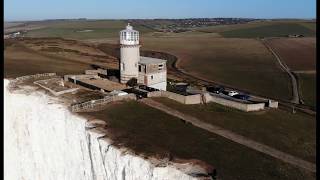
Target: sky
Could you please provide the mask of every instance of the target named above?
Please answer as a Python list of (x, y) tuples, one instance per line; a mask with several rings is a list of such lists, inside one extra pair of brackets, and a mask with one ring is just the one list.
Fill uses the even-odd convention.
[(4, 0), (4, 15), (5, 21), (32, 20), (55, 19), (87, 18), (90, 19), (139, 19), (144, 18), (148, 19), (159, 18), (198, 18), (231, 17), (254, 18), (316, 18), (316, 0)]

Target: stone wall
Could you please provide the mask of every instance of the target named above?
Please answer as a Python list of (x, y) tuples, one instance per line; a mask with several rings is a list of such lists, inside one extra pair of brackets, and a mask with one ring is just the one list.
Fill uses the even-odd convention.
[(64, 81), (69, 81), (69, 79), (76, 80), (84, 79), (95, 78), (99, 78), (99, 76), (94, 74), (84, 74), (80, 75), (65, 75), (64, 77)]
[(247, 112), (252, 111), (256, 111), (263, 110), (265, 107), (265, 103), (259, 103), (251, 104), (243, 103), (226, 99), (221, 97), (215, 96), (210, 95), (209, 93), (205, 93), (204, 96), (204, 102), (207, 103), (212, 102), (225, 106), (237, 109), (243, 111)]
[(173, 100), (183, 104), (200, 104), (202, 99), (200, 94), (186, 96), (182, 95), (167, 91), (153, 91), (155, 92), (150, 92), (148, 93), (148, 97), (165, 97)]

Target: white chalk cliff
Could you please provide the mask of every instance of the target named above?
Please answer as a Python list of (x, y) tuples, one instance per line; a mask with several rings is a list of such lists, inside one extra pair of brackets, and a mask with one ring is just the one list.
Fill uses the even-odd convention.
[(196, 178), (189, 175), (187, 165), (182, 165), (184, 170), (177, 168), (177, 166), (169, 165), (165, 167), (156, 167), (150, 161), (130, 153), (124, 153), (124, 151), (112, 145), (106, 135), (89, 128), (87, 120), (82, 117), (72, 114), (65, 105), (57, 102), (59, 100), (48, 96), (42, 92), (30, 90), (29, 94), (24, 91), (16, 92), (9, 92), (7, 88), (9, 81), (4, 80), (4, 164), (4, 180), (96, 180), (102, 180), (106, 179), (114, 180), (135, 179), (139, 180), (150, 179), (158, 180), (171, 179), (179, 179), (187, 180)]

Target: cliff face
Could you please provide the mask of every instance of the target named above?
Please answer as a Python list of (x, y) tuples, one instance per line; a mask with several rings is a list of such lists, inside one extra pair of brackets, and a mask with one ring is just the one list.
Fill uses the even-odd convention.
[(82, 117), (74, 115), (68, 111), (66, 106), (57, 103), (58, 99), (54, 99), (41, 92), (30, 92), (26, 94), (25, 91), (12, 93), (7, 90), (8, 80), (4, 80), (5, 89), (4, 92), (4, 154), (4, 175), (5, 179), (15, 180), (20, 179), (31, 180), (38, 180), (43, 179), (50, 180), (95, 179), (99, 180), (106, 179), (118, 180), (129, 179), (181, 179), (186, 180), (194, 178), (184, 173), (173, 166), (161, 167), (156, 167), (147, 160), (137, 156), (127, 153), (122, 150), (112, 146), (106, 135), (100, 133)]

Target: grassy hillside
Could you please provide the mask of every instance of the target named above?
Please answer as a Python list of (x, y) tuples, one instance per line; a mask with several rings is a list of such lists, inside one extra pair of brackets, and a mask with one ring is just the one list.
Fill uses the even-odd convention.
[(223, 37), (232, 38), (247, 38), (270, 37), (279, 37), (286, 36), (289, 34), (301, 34), (307, 36), (315, 36), (316, 32), (316, 22), (312, 21), (292, 20), (281, 20), (283, 21), (277, 20), (279, 21), (257, 21), (244, 24), (228, 25), (221, 25), (208, 27), (198, 28), (193, 29), (198, 32), (209, 33), (220, 33)]
[(155, 154), (160, 154), (161, 157), (166, 157), (170, 153), (174, 157), (190, 159), (194, 158), (202, 160), (212, 165), (217, 169), (220, 179), (229, 180), (243, 179), (250, 180), (268, 180), (273, 179), (275, 180), (314, 179), (314, 175), (309, 174), (302, 170), (281, 162), (275, 159), (237, 144), (188, 124), (184, 123), (175, 117), (165, 114), (158, 110), (137, 102), (130, 102), (126, 103), (110, 105), (106, 110), (92, 113), (86, 113), (96, 118), (105, 120), (108, 124), (110, 135), (115, 141), (114, 145), (119, 144), (131, 148), (137, 153), (152, 155)]
[(76, 74), (83, 73), (87, 69), (91, 69), (90, 62), (86, 63), (80, 61), (76, 59), (72, 59), (64, 58), (57, 56), (41, 54), (41, 53), (34, 51), (28, 48), (21, 44), (14, 42), (16, 43), (10, 42), (12, 43), (6, 43), (6, 48), (4, 52), (4, 77), (7, 78), (16, 78), (14, 77), (40, 73), (55, 72), (60, 75), (69, 74)]
[(163, 38), (152, 38), (146, 37), (142, 38), (142, 48), (145, 49), (168, 52), (177, 56), (180, 60), (178, 66), (193, 75), (233, 86), (267, 96), (283, 99), (291, 99), (291, 91), (289, 78), (279, 67), (277, 62), (267, 49), (258, 41), (250, 39), (216, 38), (208, 35), (208, 36)]
[(315, 109), (316, 107), (316, 74), (308, 74), (300, 73), (298, 74), (298, 78), (300, 85), (300, 89), (302, 96), (302, 98), (305, 104), (311, 106)]
[[(103, 38), (118, 37), (119, 31), (124, 29), (127, 24), (127, 21), (115, 20), (99, 20), (95, 21), (61, 21), (49, 23), (45, 23), (45, 27), (43, 28), (29, 31), (26, 35), (28, 37), (58, 37), (76, 39), (98, 39)], [(151, 30), (142, 26), (138, 25), (134, 28), (140, 31), (140, 33), (150, 32)]]
[(315, 32), (313, 31), (309, 28), (300, 24), (286, 23), (282, 23), (284, 24), (265, 25), (267, 26), (256, 27), (244, 29), (239, 29), (235, 30), (225, 31), (221, 33), (224, 37), (231, 38), (255, 38), (274, 37), (286, 37), (287, 35), (294, 34), (298, 34), (306, 36), (315, 36)]
[(166, 98), (156, 98), (154, 99), (172, 108), (200, 119), (208, 123), (219, 126), (260, 142), (280, 150), (299, 157), (311, 162), (315, 162), (316, 158), (316, 122), (315, 118), (304, 114), (294, 114), (281, 110), (271, 110), (259, 112), (251, 112), (249, 113), (240, 111), (213, 103), (211, 103), (204, 105), (184, 105), (168, 99)]
[(316, 38), (278, 38), (276, 39), (271, 39), (266, 42), (274, 49), (274, 50), (286, 64), (290, 69), (294, 71), (315, 70), (316, 68)]

